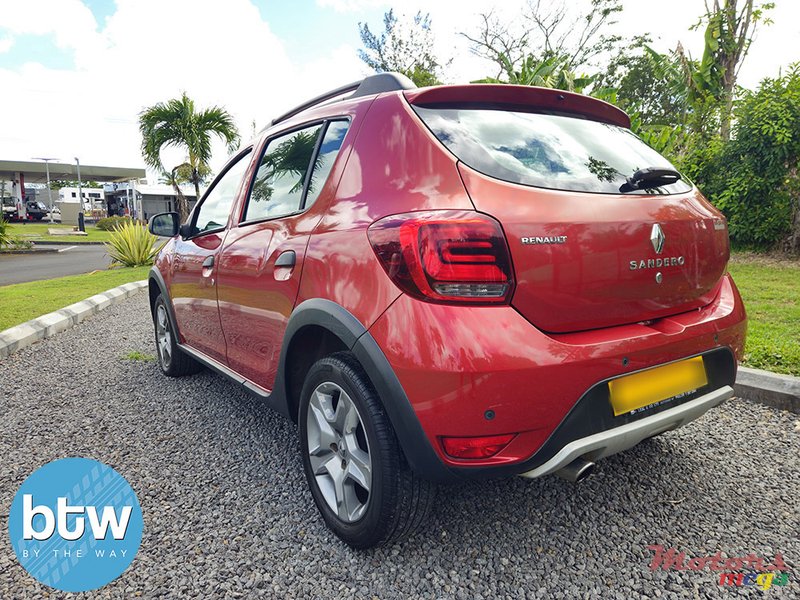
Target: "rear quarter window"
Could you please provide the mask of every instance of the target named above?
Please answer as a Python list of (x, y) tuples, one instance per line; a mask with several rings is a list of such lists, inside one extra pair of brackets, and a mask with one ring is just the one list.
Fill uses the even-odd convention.
[[(563, 115), (521, 112), (489, 108), (436, 108), (413, 106), (415, 112), (443, 145), (465, 164), (486, 175), (509, 182), (550, 189), (615, 194), (622, 193), (621, 188), (637, 170), (649, 167), (674, 168), (667, 160), (647, 145), (629, 130), (619, 126)], [(687, 182), (680, 180), (672, 184), (632, 192), (639, 194), (670, 194), (687, 192), (692, 188)]]

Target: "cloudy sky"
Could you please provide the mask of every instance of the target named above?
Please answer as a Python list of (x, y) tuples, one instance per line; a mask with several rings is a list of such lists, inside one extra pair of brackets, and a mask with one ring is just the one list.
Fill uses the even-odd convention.
[[(235, 117), (245, 138), (273, 117), (308, 97), (364, 76), (368, 71), (357, 57), (359, 21), (379, 31), (383, 13), (393, 6), (396, 12), (430, 11), (439, 55), (454, 58), (447, 75), (448, 82), (464, 82), (491, 74), (493, 69), (472, 55), (461, 31), (474, 31), (479, 13), (492, 7), (511, 20), (525, 0), (283, 0), (0, 0), (0, 160), (27, 160), (38, 155), (70, 161), (77, 155), (83, 164), (142, 167), (136, 116), (145, 106), (177, 96), (184, 90), (201, 105), (223, 104)], [(702, 35), (687, 29), (703, 12), (703, 0), (623, 0), (624, 10), (617, 28), (627, 34), (651, 32), (660, 50), (673, 49), (679, 40), (696, 57), (702, 53)], [(754, 86), (763, 77), (777, 75), (781, 67), (800, 60), (800, 1), (778, 0), (773, 25), (760, 32), (739, 78), (744, 86)], [(218, 168), (225, 159), (225, 151), (218, 147), (211, 166)], [(164, 155), (165, 163), (181, 161), (179, 156)], [(587, 4), (589, 0), (572, 0), (573, 5)]]

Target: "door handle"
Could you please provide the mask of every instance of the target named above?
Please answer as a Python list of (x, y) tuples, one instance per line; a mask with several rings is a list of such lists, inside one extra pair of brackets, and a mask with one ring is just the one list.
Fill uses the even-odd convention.
[(210, 255), (203, 261), (202, 266), (204, 268), (209, 268), (213, 267), (214, 263), (214, 255)]
[(275, 267), (279, 267), (290, 268), (294, 267), (296, 263), (296, 253), (292, 250), (288, 250), (281, 253), (275, 263)]

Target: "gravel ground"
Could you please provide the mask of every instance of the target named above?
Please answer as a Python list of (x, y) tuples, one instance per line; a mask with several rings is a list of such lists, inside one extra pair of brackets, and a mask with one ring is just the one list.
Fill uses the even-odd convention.
[[(295, 427), (211, 372), (175, 381), (161, 376), (154, 362), (124, 359), (131, 351), (155, 354), (145, 294), (140, 294), (68, 331), (0, 361), (0, 538), (0, 597), (61, 597), (28, 576), (15, 560), (6, 535), (8, 508), (19, 485), (37, 467), (56, 458), (79, 455), (100, 460), (119, 470), (137, 491), (146, 521), (142, 547), (126, 574), (91, 597), (349, 597), (688, 598), (728, 596), (732, 594), (799, 597), (800, 427), (798, 416), (735, 400), (687, 427), (601, 462), (595, 476), (577, 486), (552, 477), (530, 482), (517, 478), (443, 488), (428, 528), (402, 545), (365, 552), (353, 552), (331, 535), (318, 517), (302, 473)], [(650, 572), (653, 545), (673, 546), (697, 557), (721, 551), (729, 556), (783, 554), (792, 571), (789, 586), (767, 590), (720, 588), (711, 571)]]

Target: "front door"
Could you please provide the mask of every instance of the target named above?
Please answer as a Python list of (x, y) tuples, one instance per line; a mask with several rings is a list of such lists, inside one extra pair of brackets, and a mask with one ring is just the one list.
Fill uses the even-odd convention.
[(217, 257), (227, 230), (229, 216), (249, 161), (249, 150), (236, 158), (214, 182), (190, 218), (191, 235), (185, 239), (179, 238), (175, 251), (170, 292), (178, 327), (182, 338), (182, 342), (218, 361), (225, 363), (226, 347), (219, 317), (217, 297)]

